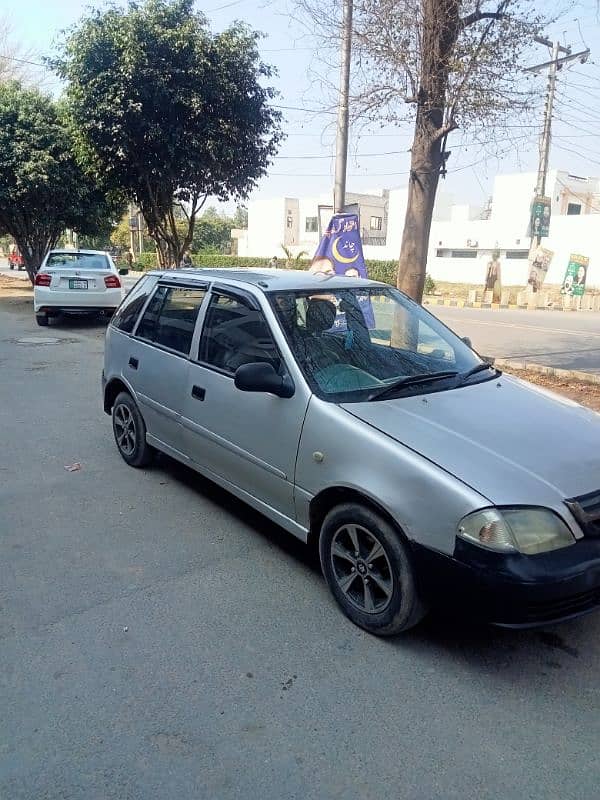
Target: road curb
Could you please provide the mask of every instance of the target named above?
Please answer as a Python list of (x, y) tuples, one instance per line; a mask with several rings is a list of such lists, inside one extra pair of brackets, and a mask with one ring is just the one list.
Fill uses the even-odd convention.
[(484, 303), (480, 301), (471, 302), (460, 299), (456, 299), (429, 297), (423, 297), (423, 305), (476, 309), (505, 310), (534, 311), (560, 311), (566, 313), (574, 312), (587, 313), (598, 313), (597, 309), (566, 308), (558, 304), (554, 304), (546, 306), (523, 305), (519, 305), (515, 303), (506, 304), (494, 303)]
[(493, 364), (500, 369), (506, 370), (508, 373), (512, 370), (527, 371), (533, 372), (567, 380), (575, 380), (586, 383), (595, 384), (600, 384), (600, 374), (590, 373), (574, 370), (561, 369), (539, 364), (502, 359), (494, 359)]

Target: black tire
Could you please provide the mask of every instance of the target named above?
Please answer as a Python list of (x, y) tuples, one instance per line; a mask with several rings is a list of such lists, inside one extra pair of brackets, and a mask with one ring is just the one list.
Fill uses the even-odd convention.
[(45, 327), (49, 325), (49, 320), (48, 315), (44, 313), (45, 314), (36, 314), (36, 321), (39, 326)]
[[(383, 636), (395, 635), (416, 625), (426, 615), (426, 608), (418, 595), (414, 569), (409, 548), (397, 530), (380, 515), (358, 503), (348, 503), (337, 506), (328, 513), (322, 525), (319, 542), (319, 549), (322, 571), (331, 591), (344, 613), (355, 624), (373, 634)], [(358, 541), (358, 549), (351, 552)]]
[(151, 463), (155, 450), (146, 442), (146, 427), (142, 416), (135, 402), (129, 393), (121, 392), (115, 399), (112, 410), (112, 418), (113, 432), (119, 452), (128, 465), (138, 468), (146, 466)]

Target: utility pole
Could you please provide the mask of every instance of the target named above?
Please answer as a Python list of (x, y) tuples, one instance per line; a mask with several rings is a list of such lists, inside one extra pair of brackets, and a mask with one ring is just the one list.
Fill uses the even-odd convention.
[(349, 90), (352, 32), (353, 0), (343, 0), (342, 38), (341, 43), (340, 94), (338, 109), (336, 144), (336, 152), (334, 198), (334, 213), (344, 212), (345, 204), (349, 118)]
[[(535, 194), (536, 198), (545, 196), (551, 141), (551, 133), (554, 99), (557, 75), (558, 70), (566, 63), (575, 60), (579, 60), (584, 64), (590, 52), (589, 48), (583, 51), (572, 54), (570, 46), (562, 46), (559, 41), (552, 42), (546, 38), (535, 36), (535, 41), (552, 49), (552, 56), (551, 60), (528, 68), (524, 71), (534, 73), (548, 69), (548, 82), (546, 100), (544, 112), (543, 130), (540, 145), (540, 153)], [(532, 229), (531, 253), (541, 244), (542, 235)], [(561, 52), (564, 56), (558, 57)]]

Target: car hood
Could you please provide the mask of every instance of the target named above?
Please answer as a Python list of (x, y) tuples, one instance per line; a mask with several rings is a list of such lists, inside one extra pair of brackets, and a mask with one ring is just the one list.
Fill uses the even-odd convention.
[(343, 408), (356, 417), (425, 457), (473, 488), (494, 504), (556, 505), (564, 499), (600, 489), (600, 415), (572, 401), (510, 376), (482, 382), (456, 389), (423, 395), (380, 401), (344, 404)]

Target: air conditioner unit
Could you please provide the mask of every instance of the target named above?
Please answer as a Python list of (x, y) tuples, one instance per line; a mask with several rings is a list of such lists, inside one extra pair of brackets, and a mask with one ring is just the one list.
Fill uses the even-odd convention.
[(474, 240), (468, 239), (466, 243), (466, 246), (469, 247), (474, 248), (478, 247), (478, 241)]

